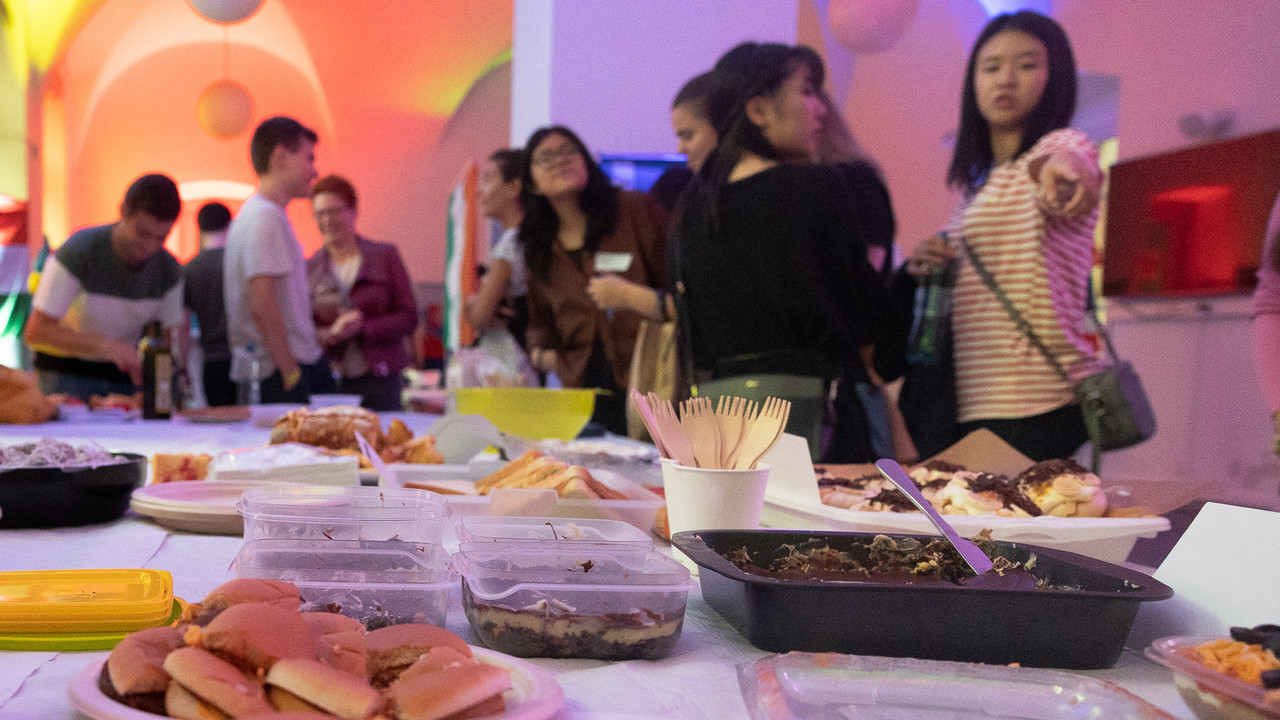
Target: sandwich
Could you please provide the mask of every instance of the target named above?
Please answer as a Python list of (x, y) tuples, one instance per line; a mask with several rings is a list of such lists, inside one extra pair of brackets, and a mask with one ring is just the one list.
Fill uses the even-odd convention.
[(554, 489), (561, 498), (605, 499), (609, 500), (626, 499), (626, 496), (594, 478), (585, 467), (569, 464), (547, 456), (535, 449), (531, 450), (498, 471), (477, 481), (475, 485), (479, 494), (486, 494), (498, 488)]
[(376, 687), (385, 687), (422, 656), (437, 647), (448, 647), (468, 659), (472, 657), (472, 650), (459, 636), (442, 628), (424, 624), (403, 624), (387, 626), (365, 634), (365, 643), (367, 663), (367, 678)]
[(506, 706), (501, 694), (512, 687), (510, 675), (505, 669), (481, 663), (452, 665), (435, 671), (416, 674), (398, 679), (391, 684), (387, 692), (398, 720), (439, 720), (447, 717), (452, 720), (482, 716), (504, 712)]
[[(266, 674), (267, 686), (282, 697), (286, 694), (293, 696), (313, 707), (340, 717), (352, 720), (362, 720), (374, 714), (384, 703), (384, 697), (362, 678), (357, 678), (315, 660), (290, 658), (277, 661)], [(281, 710), (280, 703), (274, 694), (271, 701)], [(286, 709), (307, 709), (294, 706)]]
[(258, 680), (243, 673), (237, 667), (201, 648), (187, 647), (172, 651), (164, 658), (163, 669), (173, 678), (166, 690), (165, 707), (166, 714), (179, 720), (201, 720), (218, 715), (214, 711), (232, 717), (273, 711), (266, 699), (264, 687)]
[(265, 603), (286, 609), (297, 610), (301, 604), (300, 593), (294, 584), (282, 581), (252, 578), (243, 578), (229, 581), (217, 587), (206, 596), (202, 602), (189, 604), (183, 610), (181, 622), (205, 626), (226, 608), (239, 604), (248, 603)]
[[(262, 677), (278, 661), (289, 658), (312, 659), (316, 658), (316, 645), (314, 633), (297, 610), (289, 610), (269, 604), (251, 603), (233, 606), (222, 612), (195, 638), (198, 645), (258, 677)], [(187, 644), (193, 644), (190, 636)]]

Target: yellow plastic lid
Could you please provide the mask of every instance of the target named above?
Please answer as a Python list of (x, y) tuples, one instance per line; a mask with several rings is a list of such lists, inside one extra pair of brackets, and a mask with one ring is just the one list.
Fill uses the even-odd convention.
[(89, 569), (85, 570), (65, 570), (0, 572), (0, 633), (51, 633), (128, 631), (155, 626), (169, 616), (173, 601), (172, 576), (166, 571), (143, 569)]
[[(0, 650), (15, 651), (86, 651), (111, 650), (132, 631), (117, 630), (105, 632), (82, 632), (60, 633), (37, 632), (27, 633), (0, 633)], [(181, 598), (174, 597), (170, 615), (153, 627), (176, 625), (186, 604)]]

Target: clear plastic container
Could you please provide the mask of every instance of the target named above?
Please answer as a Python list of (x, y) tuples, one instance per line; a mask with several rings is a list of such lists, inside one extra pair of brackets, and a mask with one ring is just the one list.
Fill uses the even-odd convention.
[(1184, 654), (1188, 648), (1220, 639), (1213, 637), (1175, 636), (1156, 640), (1146, 651), (1147, 656), (1173, 671), (1175, 686), (1190, 710), (1201, 720), (1280, 720), (1280, 691), (1270, 690), (1220, 673)]
[(461, 544), (452, 561), (462, 576), (462, 604), (468, 620), (485, 644), (494, 650), (521, 657), (576, 658), (619, 660), (663, 658), (672, 651), (681, 634), (689, 589), (693, 587), (687, 568), (656, 551), (606, 545), (473, 542)]
[(432, 544), (392, 541), (338, 541), (318, 543), (293, 540), (253, 540), (245, 543), (232, 564), (231, 575), (237, 578), (261, 578), (287, 581), (296, 585), (303, 600), (303, 610), (337, 612), (363, 622), (369, 630), (393, 624), (420, 623), (445, 626), (448, 595), (458, 578), (449, 565), (449, 556), (441, 547)]
[(422, 490), (372, 487), (278, 485), (247, 489), (235, 508), (244, 519), (244, 537), (246, 541), (265, 539), (354, 540), (394, 540), (437, 545), (441, 543), (446, 508), (443, 496)]
[(0, 633), (70, 633), (132, 631), (163, 624), (170, 615), (173, 605), (173, 584), (170, 572), (150, 569), (86, 569), (78, 570), (21, 571), (0, 573)]
[(579, 542), (615, 544), (635, 547), (647, 550), (653, 547), (653, 539), (651, 535), (625, 522), (601, 519), (570, 519), (550, 517), (524, 517), (470, 516), (462, 518), (458, 534), (459, 542)]

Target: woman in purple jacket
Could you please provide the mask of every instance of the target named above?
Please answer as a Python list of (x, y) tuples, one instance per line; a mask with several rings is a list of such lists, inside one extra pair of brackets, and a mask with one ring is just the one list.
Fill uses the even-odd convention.
[(357, 196), (350, 182), (337, 174), (318, 179), (311, 194), (313, 212), (325, 246), (307, 261), (313, 313), (318, 337), (332, 365), (341, 392), (361, 394), (363, 407), (378, 411), (401, 410), (402, 371), (409, 363), (405, 340), (415, 329), (418, 322), (417, 307), (406, 268), (395, 245), (368, 240), (356, 234)]

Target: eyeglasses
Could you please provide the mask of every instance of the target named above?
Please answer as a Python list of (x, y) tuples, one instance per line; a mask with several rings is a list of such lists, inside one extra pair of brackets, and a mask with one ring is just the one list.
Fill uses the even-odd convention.
[(579, 151), (571, 144), (566, 144), (558, 148), (548, 148), (534, 153), (531, 161), (533, 165), (540, 166), (546, 165), (554, 162), (562, 158), (579, 156)]

